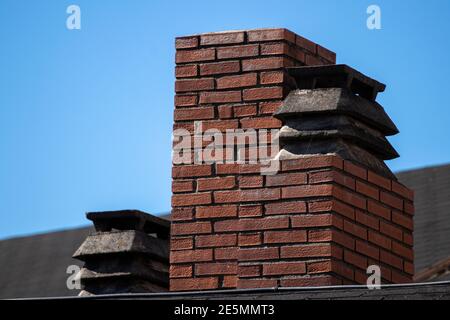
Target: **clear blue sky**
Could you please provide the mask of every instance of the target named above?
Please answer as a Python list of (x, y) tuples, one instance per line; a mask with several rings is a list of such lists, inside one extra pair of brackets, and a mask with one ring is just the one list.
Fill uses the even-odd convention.
[[(387, 91), (378, 98), (401, 131), (400, 135), (390, 139), (402, 157), (389, 163), (394, 171), (450, 162), (450, 106), (448, 100), (450, 65), (449, 53), (450, 15), (450, 1), (334, 0), (221, 1), (55, 0), (1, 0), (0, 8), (0, 238), (87, 224), (83, 212), (101, 210), (135, 208), (154, 213), (166, 212), (170, 209), (171, 135), (173, 108), (174, 37), (202, 32), (269, 27), (285, 27), (337, 52), (339, 63), (346, 63), (387, 84)], [(66, 30), (66, 7), (71, 4), (80, 5), (82, 13), (82, 28), (79, 32)], [(382, 31), (369, 31), (366, 27), (366, 8), (371, 4), (378, 4), (382, 11)]]

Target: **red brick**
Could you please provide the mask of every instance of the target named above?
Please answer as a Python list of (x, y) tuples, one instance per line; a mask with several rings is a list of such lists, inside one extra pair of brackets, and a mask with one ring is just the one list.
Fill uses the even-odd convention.
[(206, 234), (211, 233), (212, 229), (211, 228), (211, 223), (209, 222), (194, 222), (192, 223), (178, 223), (172, 224), (171, 229), (172, 236), (173, 235), (187, 235)]
[(200, 205), (211, 204), (212, 200), (211, 193), (195, 193), (191, 194), (181, 194), (173, 195), (172, 198), (172, 206), (179, 206), (181, 207), (185, 206)]
[(368, 211), (374, 214), (387, 220), (390, 220), (391, 218), (391, 212), (389, 208), (383, 206), (375, 201), (369, 200), (368, 203)]
[(268, 231), (264, 233), (264, 243), (269, 244), (295, 243), (302, 243), (307, 241), (307, 234), (305, 230), (296, 230), (292, 231)]
[(263, 115), (268, 114), (272, 115), (273, 114), (282, 106), (282, 102), (281, 101), (279, 102), (261, 102), (259, 105), (259, 114)]
[(356, 250), (357, 252), (374, 259), (379, 260), (380, 252), (380, 251), (378, 248), (368, 244), (368, 243), (358, 240), (356, 240)]
[(170, 259), (171, 263), (177, 263), (200, 262), (205, 262), (212, 261), (213, 257), (211, 249), (202, 249), (200, 250), (192, 250), (176, 251), (172, 251), (170, 254)]
[(197, 65), (184, 65), (182, 66), (176, 66), (175, 73), (176, 77), (179, 78), (185, 78), (194, 77), (198, 75)]
[(306, 54), (305, 57), (305, 64), (309, 66), (325, 65), (326, 63), (324, 62), (315, 55)]
[(241, 247), (252, 246), (256, 246), (261, 244), (262, 242), (260, 233), (257, 233), (253, 234), (239, 234), (238, 241), (238, 245)]
[(242, 119), (240, 120), (241, 126), (244, 129), (271, 129), (276, 128), (274, 129), (280, 128), (282, 124), (280, 120), (277, 119), (272, 117), (261, 117), (257, 118), (248, 118)]
[(205, 248), (222, 247), (226, 247), (235, 246), (237, 243), (237, 235), (235, 234), (214, 234), (212, 235), (207, 235), (197, 236), (195, 240), (195, 244), (197, 248)]
[(367, 180), (367, 170), (348, 161), (344, 161), (344, 170), (349, 173), (353, 175), (362, 179)]
[(170, 242), (170, 249), (174, 251), (179, 250), (184, 250), (193, 249), (193, 238), (191, 237), (179, 237), (175, 238), (172, 238)]
[(344, 258), (345, 262), (347, 262), (364, 270), (367, 268), (368, 264), (367, 258), (353, 252), (345, 250), (344, 253)]
[(272, 288), (277, 287), (277, 280), (263, 279), (239, 279), (238, 282), (238, 286), (236, 286), (240, 289), (259, 288)]
[(192, 266), (190, 265), (171, 265), (170, 268), (170, 278), (187, 278), (192, 277)]
[(262, 58), (246, 60), (242, 60), (242, 71), (246, 72), (247, 71), (254, 71), (267, 70), (280, 69), (294, 65), (289, 59), (282, 57), (269, 57), (267, 58)]
[(365, 214), (365, 213), (358, 210), (356, 210), (356, 221), (375, 230), (379, 230), (379, 219), (376, 218), (372, 216)]
[(261, 87), (263, 88), (259, 88), (245, 89), (243, 92), (243, 100), (246, 101), (258, 101), (263, 100), (278, 99), (282, 99), (284, 94), (283, 92), (283, 88), (281, 87)]
[(368, 233), (368, 239), (370, 242), (386, 249), (389, 250), (392, 248), (392, 241), (388, 238), (376, 232), (369, 230)]
[(400, 273), (395, 271), (392, 271), (392, 280), (394, 283), (403, 284), (409, 283), (413, 283), (413, 281), (412, 277)]
[(286, 29), (261, 29), (259, 30), (252, 30), (247, 32), (249, 42), (259, 42), (266, 41), (283, 40), (295, 43), (295, 34), (290, 31)]
[(303, 245), (299, 246), (281, 247), (281, 258), (300, 258), (321, 257), (327, 257), (331, 256), (331, 245)]
[(242, 219), (238, 221), (228, 220), (215, 222), (214, 226), (214, 230), (217, 232), (242, 231), (251, 231), (270, 230), (288, 228), (289, 226), (289, 217), (278, 217), (274, 218), (264, 218), (246, 219)]
[(221, 89), (238, 88), (244, 87), (255, 86), (257, 82), (257, 77), (256, 73), (248, 73), (246, 74), (238, 75), (234, 76), (230, 76), (222, 77), (216, 80), (217, 82), (217, 89)]
[(209, 61), (215, 60), (215, 49), (211, 48), (211, 49), (189, 50), (177, 51), (176, 54), (176, 63), (188, 63), (192, 62)]
[(361, 209), (365, 210), (366, 208), (366, 198), (363, 197), (353, 192), (349, 191), (346, 189), (339, 187), (335, 187), (333, 190), (333, 195), (338, 199), (346, 203)]
[(312, 157), (307, 157), (299, 159), (283, 161), (282, 164), (282, 171), (290, 171), (301, 170), (322, 168), (331, 167), (342, 168), (342, 160), (335, 156), (310, 156)]
[(257, 108), (256, 104), (241, 104), (239, 105), (234, 105), (233, 108), (233, 113), (236, 118), (253, 116), (257, 114)]
[(210, 275), (235, 275), (237, 272), (237, 263), (220, 263), (214, 262), (216, 263), (196, 264), (195, 269), (195, 274), (199, 276)]
[(405, 201), (404, 204), (404, 209), (405, 213), (407, 213), (409, 215), (414, 215), (415, 209), (413, 204), (409, 202)]
[(319, 45), (317, 45), (317, 54), (329, 61), (329, 62), (334, 63), (336, 62), (336, 54), (333, 52)]
[(377, 200), (379, 199), (379, 191), (378, 189), (367, 184), (359, 181), (356, 181), (356, 191), (374, 199)]
[(266, 204), (265, 207), (266, 212), (265, 210), (266, 215), (278, 215), (289, 214), (306, 213), (306, 203), (302, 201), (296, 201), (294, 202), (285, 202)]
[(194, 184), (192, 180), (184, 181), (174, 180), (176, 181), (172, 181), (172, 191), (173, 193), (190, 192), (194, 191)]
[(266, 177), (266, 186), (283, 186), (298, 185), (302, 185), (307, 183), (307, 177), (306, 173), (291, 173), (287, 174), (280, 174)]
[(218, 107), (219, 118), (222, 119), (226, 119), (233, 118), (233, 106), (231, 105), (223, 105)]
[(261, 275), (261, 269), (260, 265), (239, 265), (238, 268), (238, 274), (240, 278), (248, 278), (257, 277)]
[(236, 73), (240, 71), (240, 65), (239, 61), (231, 61), (227, 62), (221, 62), (215, 63), (201, 64), (200, 67), (200, 75), (204, 76), (205, 75), (227, 74), (232, 73)]
[(334, 277), (330, 276), (317, 276), (315, 277), (294, 278), (282, 279), (280, 282), (281, 286), (284, 287), (310, 287), (327, 286), (331, 286), (343, 284), (339, 280)]
[(177, 80), (175, 84), (175, 88), (176, 92), (183, 92), (198, 91), (209, 90), (214, 89), (214, 79), (210, 79), (206, 78), (204, 79), (197, 79), (181, 80)]
[(230, 248), (218, 248), (214, 249), (214, 256), (216, 260), (236, 260), (238, 257), (238, 248), (236, 247), (232, 247)]
[(173, 208), (171, 212), (171, 221), (183, 221), (192, 220), (194, 215), (194, 208)]
[(176, 107), (182, 107), (195, 106), (197, 103), (197, 95), (176, 95), (174, 101), (175, 99), (174, 103)]
[(400, 258), (394, 255), (389, 252), (382, 250), (381, 249), (380, 255), (380, 259), (382, 262), (394, 267), (400, 270), (403, 270), (403, 260)]
[(332, 185), (307, 185), (303, 186), (299, 186), (289, 187), (282, 188), (282, 199), (297, 198), (315, 197), (326, 196), (331, 196), (333, 187)]
[(308, 202), (308, 211), (309, 213), (326, 212), (331, 212), (333, 208), (333, 201), (310, 201), (312, 202)]
[(243, 43), (244, 41), (244, 32), (230, 32), (225, 33), (219, 32), (221, 33), (215, 33), (205, 34), (201, 35), (200, 39), (200, 44), (203, 45), (215, 45), (232, 44), (236, 44)]
[(370, 171), (368, 171), (368, 181), (372, 183), (385, 189), (390, 190), (391, 188), (391, 180), (376, 174), (374, 172)]
[(179, 279), (170, 279), (170, 291), (191, 291), (208, 290), (217, 289), (219, 284), (217, 277), (203, 277), (199, 278)]
[(249, 164), (217, 164), (216, 167), (216, 173), (221, 175), (228, 174), (252, 174), (261, 173), (261, 167), (259, 164), (255, 165)]
[(257, 189), (255, 190), (244, 190), (222, 191), (218, 191), (214, 192), (214, 199), (216, 203), (225, 203), (248, 202), (265, 201), (276, 200), (280, 199), (280, 189)]
[(344, 175), (338, 172), (330, 170), (326, 170), (328, 171), (313, 172), (308, 174), (309, 178), (309, 183), (314, 184), (322, 183), (327, 182), (335, 182), (353, 190), (355, 190), (355, 179), (352, 178), (346, 175)]
[(285, 80), (285, 75), (283, 71), (275, 71), (271, 72), (262, 72), (260, 76), (260, 83), (264, 85), (285, 83), (284, 82)]
[(217, 206), (197, 207), (196, 210), (196, 218), (198, 219), (213, 218), (236, 217), (237, 217), (237, 206), (231, 205), (227, 205), (229, 206)]
[(339, 201), (335, 200), (333, 202), (333, 211), (334, 211), (352, 220), (356, 219), (355, 218), (355, 210), (354, 208)]
[(261, 216), (262, 214), (262, 206), (260, 205), (251, 205), (245, 206), (245, 205), (239, 207), (239, 217), (254, 217)]
[(390, 224), (384, 223), (386, 222), (381, 221), (380, 224), (380, 232), (392, 238), (402, 241), (402, 236), (403, 234), (401, 229)]
[(414, 253), (412, 249), (404, 246), (394, 241), (392, 243), (392, 252), (410, 261), (414, 261)]
[(252, 45), (244, 45), (227, 47), (223, 47), (217, 48), (217, 55), (218, 59), (228, 59), (237, 58), (250, 57), (257, 56), (259, 53), (259, 46), (255, 44), (250, 44)]
[(330, 230), (309, 230), (308, 233), (308, 242), (312, 243), (315, 242), (328, 242), (332, 241), (333, 237), (332, 236), (332, 231)]
[(260, 47), (260, 54), (264, 56), (269, 55), (286, 55), (290, 56), (294, 58), (296, 57), (295, 50), (292, 46), (290, 46), (286, 43), (280, 42), (277, 42), (273, 43), (269, 43), (261, 44)]
[(199, 120), (204, 120), (213, 119), (214, 117), (214, 108), (212, 107), (202, 107), (200, 108), (193, 108), (179, 109), (175, 110), (174, 116), (174, 120), (177, 121), (194, 120), (198, 121)]
[(225, 275), (223, 278), (222, 284), (222, 288), (234, 289), (237, 287), (237, 283), (238, 279), (237, 275)]
[(332, 270), (332, 265), (331, 261), (321, 261), (319, 262), (309, 262), (307, 265), (308, 274), (315, 274), (331, 272)]
[(344, 231), (356, 236), (365, 240), (367, 240), (367, 229), (363, 227), (357, 225), (346, 220), (344, 222)]
[(241, 176), (238, 178), (239, 182), (239, 186), (241, 189), (245, 189), (254, 188), (263, 187), (263, 176)]
[(414, 192), (398, 182), (392, 181), (392, 191), (401, 196), (411, 201), (414, 201)]
[(402, 214), (398, 212), (393, 211), (392, 216), (392, 221), (397, 224), (411, 231), (415, 230), (414, 229), (414, 224), (413, 220), (411, 216), (407, 216)]
[(415, 271), (414, 266), (415, 265), (409, 262), (405, 261), (404, 264), (404, 271), (409, 274), (412, 275), (414, 275)]
[(408, 245), (411, 246), (415, 245), (414, 244), (414, 241), (412, 233), (404, 232), (403, 235), (403, 242)]
[(388, 193), (381, 191), (380, 198), (381, 202), (382, 202), (390, 206), (399, 210), (403, 210), (403, 200)]
[(215, 177), (217, 178), (200, 179), (199, 178), (197, 182), (198, 190), (199, 191), (222, 190), (235, 188), (236, 184), (235, 181), (235, 177)]
[(332, 215), (328, 214), (317, 214), (315, 215), (307, 215), (295, 216), (291, 217), (291, 219), (292, 227), (297, 228), (318, 227), (332, 226)]
[(303, 262), (282, 262), (280, 263), (272, 263), (264, 264), (263, 267), (263, 276), (289, 275), (298, 275), (305, 274), (306, 272), (306, 264)]
[(309, 51), (314, 54), (316, 53), (316, 49), (317, 45), (313, 42), (309, 40), (298, 35), (296, 37), (296, 44), (300, 47)]
[(332, 234), (332, 238), (333, 242), (334, 242), (352, 250), (356, 249), (355, 248), (355, 240), (351, 236), (346, 233), (337, 231), (333, 231)]
[(241, 102), (241, 92), (239, 91), (225, 91), (223, 92), (204, 92), (200, 94), (200, 104), (218, 103), (222, 103)]
[(182, 37), (176, 38), (175, 45), (176, 49), (185, 49), (194, 48), (198, 47), (199, 42), (197, 36), (193, 36), (195, 37)]
[(279, 255), (278, 248), (274, 247), (270, 248), (255, 248), (243, 249), (239, 249), (238, 254), (238, 260), (241, 261), (257, 261), (270, 260), (274, 260), (279, 258)]

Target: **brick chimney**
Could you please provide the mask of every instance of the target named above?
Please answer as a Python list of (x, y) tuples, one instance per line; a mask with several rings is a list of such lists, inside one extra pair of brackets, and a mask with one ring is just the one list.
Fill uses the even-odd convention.
[[(411, 282), (413, 271), (412, 231), (413, 193), (398, 182), (383, 160), (392, 159), (398, 156), (385, 137), (398, 133), (397, 129), (376, 100), (377, 94), (384, 90), (384, 85), (346, 66), (336, 66), (334, 53), (285, 29), (266, 29), (205, 34), (177, 38), (175, 99), (174, 150), (173, 183), (170, 270), (170, 291), (246, 288), (319, 286), (366, 283), (368, 265), (379, 265), (384, 283)], [(282, 129), (278, 132), (240, 141), (245, 150), (225, 145), (223, 154), (208, 151), (208, 146), (222, 133), (227, 134), (237, 130), (238, 135), (253, 130), (260, 132), (266, 129)], [(278, 159), (279, 167), (267, 173), (261, 168), (267, 159)], [(250, 156), (256, 151), (258, 162), (244, 163)], [(282, 149), (277, 153), (276, 143), (279, 139)]]

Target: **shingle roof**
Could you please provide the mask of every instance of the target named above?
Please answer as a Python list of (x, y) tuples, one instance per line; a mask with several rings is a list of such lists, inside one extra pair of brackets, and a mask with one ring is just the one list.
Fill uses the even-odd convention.
[(402, 172), (396, 175), (402, 183), (415, 191), (415, 207), (416, 211), (414, 220), (415, 228), (414, 236), (415, 244), (414, 248), (415, 252), (415, 264), (416, 272), (420, 271), (450, 257), (450, 165), (446, 165)]

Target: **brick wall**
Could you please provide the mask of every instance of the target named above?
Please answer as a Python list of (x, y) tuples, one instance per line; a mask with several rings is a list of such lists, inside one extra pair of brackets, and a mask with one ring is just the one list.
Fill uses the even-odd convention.
[[(281, 172), (273, 176), (263, 176), (258, 164), (186, 164), (173, 166), (173, 180), (170, 283), (172, 291), (319, 285), (365, 283), (365, 268), (371, 264), (381, 265), (385, 282), (402, 282), (411, 280), (412, 266), (412, 195), (405, 187), (334, 156), (313, 156), (300, 160), (282, 161)], [(335, 64), (335, 54), (328, 50), (285, 29), (270, 29), (207, 34), (177, 38), (174, 130), (182, 128), (194, 134), (194, 121), (202, 121), (203, 129), (216, 128), (222, 131), (229, 129), (263, 129), (280, 128), (282, 122), (272, 117), (293, 85), (284, 68), (292, 66), (330, 64)], [(198, 154), (206, 145), (192, 146), (192, 154)]]

